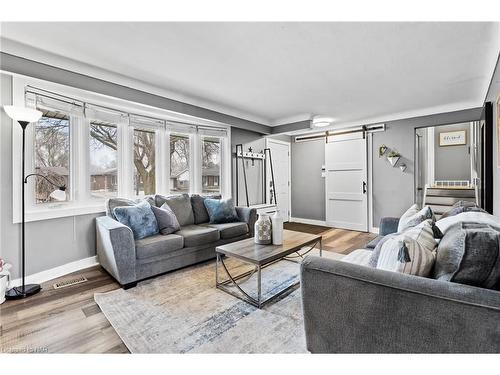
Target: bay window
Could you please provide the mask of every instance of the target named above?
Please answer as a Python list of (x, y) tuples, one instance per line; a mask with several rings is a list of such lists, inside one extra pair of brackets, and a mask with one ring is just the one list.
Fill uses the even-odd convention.
[[(26, 217), (28, 221), (99, 212), (103, 211), (105, 199), (113, 197), (134, 198), (159, 193), (164, 195), (186, 193), (210, 194), (215, 193), (229, 197), (231, 193), (230, 135), (230, 126), (145, 106), (119, 99), (106, 97), (81, 90), (39, 80), (18, 77), (13, 80), (13, 104), (39, 109), (44, 114), (38, 123), (31, 125), (27, 134), (26, 173), (37, 173), (47, 177), (58, 185), (66, 185), (67, 202), (53, 202), (48, 197), (53, 188), (42, 177), (29, 182)], [(14, 157), (13, 182), (14, 222), (20, 222), (20, 160)], [(13, 155), (21, 155), (20, 129), (13, 127)]]

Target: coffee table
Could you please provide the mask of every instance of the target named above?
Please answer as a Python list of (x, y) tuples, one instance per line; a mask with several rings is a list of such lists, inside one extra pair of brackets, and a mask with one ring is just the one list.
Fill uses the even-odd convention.
[[(282, 289), (266, 299), (262, 301), (262, 270), (266, 267), (281, 260), (294, 261), (298, 258), (301, 258), (313, 249), (317, 245), (319, 245), (319, 255), (322, 256), (322, 236), (306, 233), (288, 230), (283, 231), (283, 245), (262, 245), (254, 243), (254, 239), (250, 238), (216, 247), (216, 288), (217, 288), (259, 308), (270, 302), (298, 285), (299, 281)], [(242, 262), (253, 265), (254, 269), (238, 275), (232, 275), (228, 269), (223, 257), (234, 258)], [(244, 278), (247, 280), (255, 273), (257, 273), (257, 294), (256, 298), (252, 296), (244, 290), (238, 281)], [(228, 278), (219, 282), (219, 265), (221, 265)], [(304, 247), (310, 247), (302, 253), (300, 250)]]

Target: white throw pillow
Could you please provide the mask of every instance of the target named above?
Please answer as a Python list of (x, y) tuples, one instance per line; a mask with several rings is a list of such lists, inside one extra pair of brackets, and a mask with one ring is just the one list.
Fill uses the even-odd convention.
[(398, 224), (398, 233), (401, 233), (409, 228), (413, 227), (428, 219), (435, 221), (435, 217), (432, 210), (428, 205), (419, 210), (418, 206), (419, 205), (415, 204), (409, 208), (401, 217)]
[(408, 274), (425, 277), (429, 276), (435, 261), (437, 243), (433, 236), (432, 224), (432, 220), (426, 220), (417, 226), (408, 230), (405, 232), (388, 238), (381, 246), (376, 265), (376, 268), (389, 271)]
[(346, 262), (360, 265), (365, 266), (369, 266), (369, 262), (372, 254), (372, 250), (360, 249), (359, 249), (352, 252), (341, 259), (339, 260)]

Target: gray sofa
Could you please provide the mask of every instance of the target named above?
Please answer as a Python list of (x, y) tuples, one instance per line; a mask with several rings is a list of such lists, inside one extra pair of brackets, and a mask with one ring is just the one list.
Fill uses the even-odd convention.
[[(307, 349), (313, 353), (500, 353), (500, 291), (386, 271), (331, 259), (308, 256), (301, 265), (301, 286)], [(381, 233), (388, 234), (397, 230), (397, 219), (386, 219)]]
[[(131, 229), (114, 219), (112, 214), (109, 210), (106, 216), (96, 218), (97, 255), (101, 266), (117, 280), (119, 284), (126, 288), (134, 287), (138, 281), (170, 271), (201, 262), (215, 257), (215, 246), (236, 241), (253, 236), (253, 228), (257, 217), (256, 210), (246, 207), (235, 207), (240, 221), (226, 224), (208, 224), (208, 214), (196, 216), (196, 212), (183, 212), (176, 216), (183, 216), (180, 230), (172, 234), (164, 235), (158, 234), (135, 241)], [(197, 222), (195, 217), (206, 216), (207, 222)], [(159, 199), (148, 198), (148, 201), (152, 204)], [(199, 204), (196, 210), (200, 210)], [(192, 210), (194, 206), (190, 206)]]

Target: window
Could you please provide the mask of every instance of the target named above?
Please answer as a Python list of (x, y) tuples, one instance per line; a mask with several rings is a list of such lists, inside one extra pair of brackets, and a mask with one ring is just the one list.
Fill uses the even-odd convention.
[[(45, 176), (51, 181), (60, 186), (66, 186), (67, 200), (69, 200), (71, 188), (70, 183), (70, 119), (68, 115), (54, 111), (42, 110), (43, 114), (42, 118), (38, 121), (34, 128), (34, 172)], [(34, 199), (37, 204), (51, 202), (50, 194), (55, 187), (43, 178), (37, 178), (35, 185), (35, 195)]]
[(181, 193), (190, 191), (190, 173), (189, 166), (190, 154), (189, 156), (190, 148), (190, 141), (188, 136), (172, 134), (170, 136), (170, 183), (169, 181), (170, 192), (177, 192)]
[[(59, 186), (66, 185), (66, 202), (53, 201), (48, 195), (56, 188), (42, 178), (31, 178), (26, 198), (26, 220), (30, 221), (102, 212), (104, 207), (103, 200), (114, 197), (133, 198), (156, 194), (197, 193), (231, 195), (231, 162), (229, 126), (116, 98), (112, 98), (70, 87), (30, 78), (13, 77), (13, 104), (38, 109), (44, 114), (38, 122), (29, 126), (27, 134), (26, 173), (37, 173), (46, 177)], [(22, 198), (20, 160), (16, 158), (13, 163), (13, 223), (19, 223), (22, 218)], [(22, 155), (22, 132), (16, 127), (13, 136), (13, 155)]]
[(89, 146), (90, 164), (89, 168), (90, 172), (90, 193), (93, 198), (108, 198), (117, 196), (118, 183), (117, 176), (117, 126), (109, 123), (97, 121), (90, 121), (90, 135)]
[(134, 129), (133, 144), (134, 181), (134, 192), (136, 196), (141, 196), (155, 194), (156, 188), (156, 172), (155, 163), (156, 159), (155, 150), (155, 132), (147, 130)]
[(221, 160), (221, 142), (219, 138), (203, 137), (201, 143), (202, 151), (201, 149), (202, 167), (202, 193), (221, 193), (220, 182)]

